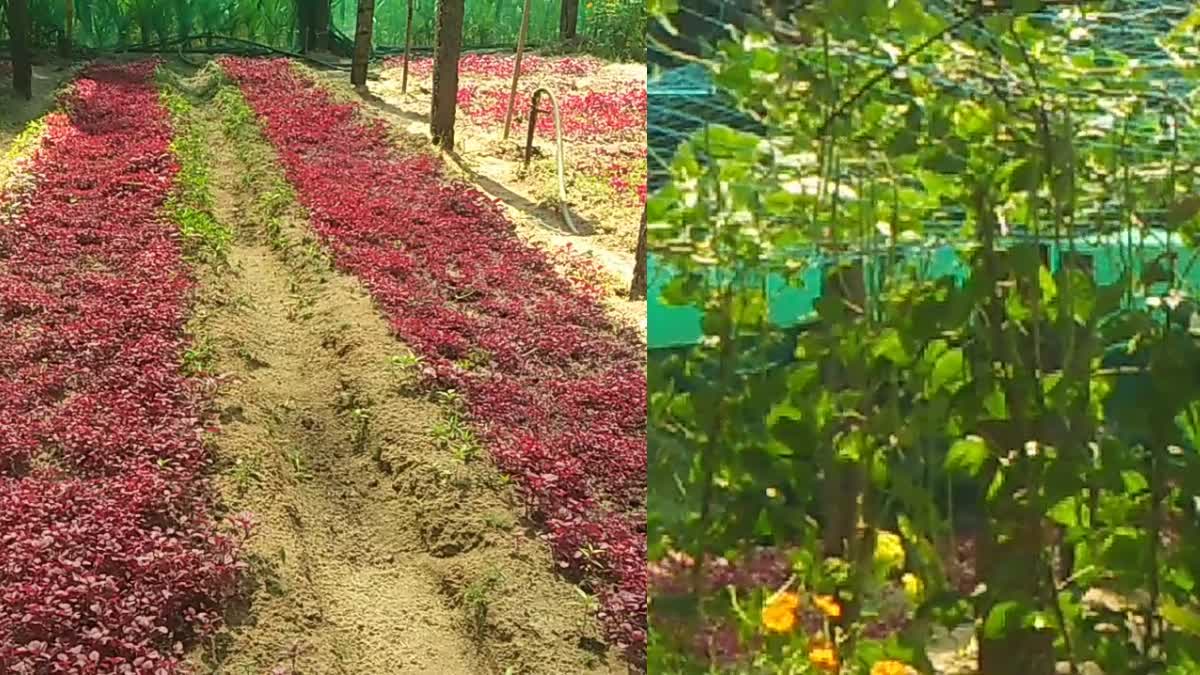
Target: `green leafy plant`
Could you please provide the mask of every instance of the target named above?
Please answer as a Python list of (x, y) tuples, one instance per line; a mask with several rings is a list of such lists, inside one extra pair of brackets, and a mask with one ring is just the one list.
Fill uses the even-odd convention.
[[(1183, 103), (1196, 89), (1192, 67), (1175, 70), (1196, 39), (1184, 29), (1133, 46), (1095, 19), (1096, 2), (1044, 14), (1040, 2), (941, 9), (939, 4), (903, 0), (895, 3), (817, 3), (790, 17), (805, 39), (798, 45), (755, 30), (725, 44), (710, 66), (716, 83), (770, 130), (765, 138), (713, 125), (679, 147), (670, 181), (648, 204), (651, 251), (669, 281), (659, 289), (663, 303), (701, 310), (701, 344), (650, 359), (650, 543), (653, 573), (650, 670), (774, 672), (928, 672), (932, 627), (975, 626), (980, 672), (1005, 675), (1096, 665), (1106, 672), (1192, 672), (1200, 650), (1191, 619), (1200, 603), (1195, 585), (1200, 412), (1200, 344), (1190, 330), (1198, 281), (1192, 271), (1200, 214), (1191, 157), (1200, 147), (1200, 125)], [(785, 329), (773, 320), (774, 303), (813, 298), (799, 325)], [(1129, 56), (1164, 51), (1153, 69)]]

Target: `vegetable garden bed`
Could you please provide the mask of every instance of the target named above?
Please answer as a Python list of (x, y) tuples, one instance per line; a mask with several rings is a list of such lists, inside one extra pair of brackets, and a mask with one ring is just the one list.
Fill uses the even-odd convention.
[(546, 255), (518, 240), (497, 207), (469, 186), (444, 180), (435, 157), (402, 154), (392, 145), (382, 124), (363, 122), (354, 105), (336, 103), (328, 93), (284, 62), (228, 59), (222, 63), (258, 116), (318, 234), (331, 250), (339, 267), (361, 278), (392, 323), (393, 329), (425, 359), (427, 379), (463, 393), (469, 414), (501, 469), (515, 477), (535, 518), (542, 524), (564, 572), (579, 577), (600, 595), (602, 619), (611, 640), (637, 661), (645, 642), (645, 386), (643, 345), (635, 333), (612, 324), (597, 300), (557, 274)]
[(45, 135), (25, 169), (36, 179), (31, 189), (6, 195), (0, 230), (0, 419), (7, 421), (0, 429), (0, 670), (16, 673), (65, 672), (175, 672), (183, 643), (209, 634), (238, 577), (238, 538), (220, 533), (210, 514), (210, 501), (203, 475), (209, 459), (200, 440), (202, 393), (178, 368), (186, 346), (182, 333), (192, 281), (175, 228), (162, 211), (180, 168), (169, 151), (171, 129), (151, 78), (156, 64), (147, 62), (123, 66), (95, 66), (86, 70), (62, 100), (63, 111), (48, 117)]

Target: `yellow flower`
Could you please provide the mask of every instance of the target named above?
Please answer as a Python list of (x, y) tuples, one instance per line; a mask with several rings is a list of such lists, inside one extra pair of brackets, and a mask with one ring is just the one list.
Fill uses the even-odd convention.
[(920, 604), (924, 598), (924, 584), (922, 580), (912, 573), (905, 573), (901, 578), (901, 582), (908, 600), (915, 605)]
[(842, 618), (842, 609), (840, 605), (834, 597), (829, 595), (818, 595), (813, 598), (813, 604), (829, 618), (834, 620)]
[(908, 675), (909, 671), (909, 667), (905, 664), (898, 661), (890, 660), (885, 661), (880, 661), (875, 663), (870, 671), (870, 675)]
[(827, 672), (837, 672), (839, 668), (839, 660), (833, 647), (826, 644), (820, 644), (813, 647), (809, 653), (809, 659), (813, 666), (819, 670)]
[(889, 571), (903, 567), (905, 562), (905, 553), (902, 540), (899, 535), (888, 531), (880, 531), (877, 535), (876, 547), (874, 556), (876, 564), (886, 571)]
[(770, 599), (762, 611), (762, 621), (764, 626), (769, 632), (784, 633), (790, 632), (795, 628), (797, 621), (797, 613), (800, 603), (799, 596), (791, 592), (783, 592)]

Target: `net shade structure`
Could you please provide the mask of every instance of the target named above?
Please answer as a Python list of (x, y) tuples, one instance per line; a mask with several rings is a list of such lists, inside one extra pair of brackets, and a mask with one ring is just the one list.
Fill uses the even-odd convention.
[[(282, 50), (292, 50), (299, 46), (299, 13), (294, 0), (68, 0), (28, 0), (35, 45), (53, 45), (63, 38), (66, 29), (68, 6), (74, 17), (71, 42), (81, 47), (104, 51), (159, 47), (172, 47), (192, 37), (199, 44), (220, 44), (214, 36), (233, 38)], [(466, 50), (506, 49), (517, 45), (524, 0), (467, 0), (462, 43)], [(408, 5), (406, 0), (376, 0), (373, 40), (377, 52), (392, 53), (404, 50)], [(562, 0), (531, 0), (531, 15), (527, 42), (534, 47), (559, 42)], [(436, 0), (413, 0), (413, 48), (425, 52), (433, 47), (436, 23)], [(346, 45), (354, 40), (357, 3), (352, 0), (331, 0), (329, 8), (333, 42)], [(594, 3), (583, 0), (578, 7), (577, 34), (588, 36), (592, 18), (600, 10)], [(0, 21), (0, 46), (8, 41), (6, 21)]]
[[(1200, 92), (1200, 66), (1193, 64), (1197, 53), (1173, 51), (1163, 44), (1166, 36), (1196, 29), (1193, 3), (1151, 0), (1113, 0), (1104, 11), (1088, 13), (1068, 28), (1058, 6), (1034, 15), (1037, 20), (1089, 38), (1075, 42), (1068, 56), (1078, 68), (1104, 82), (1102, 92), (1043, 84), (1049, 94), (1078, 101), (1081, 109), (1096, 98), (1137, 98), (1146, 111), (1128, 130), (1123, 150), (1104, 135), (1117, 121), (1106, 115), (1080, 115), (1079, 124), (1086, 129), (1079, 142), (1087, 148), (1119, 153), (1134, 147), (1144, 163), (1160, 164), (1164, 172), (1177, 148), (1200, 148), (1200, 126), (1170, 122), (1172, 111), (1183, 111)], [(769, 138), (762, 111), (740, 108), (713, 83), (713, 44), (754, 23), (753, 9), (740, 4), (686, 0), (673, 20), (677, 31), (661, 27), (651, 31), (650, 129), (650, 187), (659, 189), (670, 181), (670, 164), (679, 146), (689, 143), (702, 158), (706, 144), (719, 143), (729, 130)], [(1139, 205), (1137, 215), (1147, 228), (1136, 231), (1119, 224), (1121, 206), (1116, 199), (1076, 214), (1077, 251), (1098, 283), (1109, 283), (1127, 269), (1137, 272), (1145, 260), (1171, 250), (1179, 256), (1182, 289), (1189, 294), (1200, 289), (1200, 265), (1188, 243), (1162, 230), (1167, 210), (1151, 204)], [(811, 323), (826, 269), (846, 261), (805, 250), (785, 252), (788, 256), (819, 261), (795, 279), (766, 271), (755, 283), (765, 286), (770, 322), (784, 329)], [(648, 315), (651, 349), (672, 349), (700, 343), (704, 313), (698, 308), (668, 304), (661, 295), (676, 275), (650, 254)], [(944, 205), (925, 214), (921, 241), (909, 244), (902, 253), (910, 260), (925, 260), (931, 275), (962, 276), (955, 249), (966, 243), (960, 233), (967, 214), (956, 205)], [(964, 60), (951, 79), (941, 69), (916, 60), (905, 67), (941, 89), (958, 93), (964, 101), (995, 96), (996, 80)], [(836, 54), (865, 72), (885, 70), (891, 62), (870, 40)], [(1117, 75), (1122, 65), (1098, 56), (1100, 47), (1121, 52), (1146, 78), (1135, 85)], [(858, 176), (872, 176), (878, 162), (865, 156), (844, 160), (845, 185), (854, 185)], [(999, 44), (1006, 36), (991, 35), (981, 25), (967, 24), (956, 35), (977, 44)], [(961, 8), (961, 4), (931, 0), (921, 4), (950, 21)], [(1031, 84), (1019, 76), (999, 83), (1015, 96), (1028, 95)], [(1068, 251), (1052, 248), (1042, 256), (1052, 271), (1062, 265)], [(1020, 242), (1025, 233), (1021, 223), (1013, 223), (1006, 244)], [(871, 268), (870, 252), (853, 254), (865, 268)], [(1142, 252), (1137, 260), (1128, 254), (1136, 246)]]

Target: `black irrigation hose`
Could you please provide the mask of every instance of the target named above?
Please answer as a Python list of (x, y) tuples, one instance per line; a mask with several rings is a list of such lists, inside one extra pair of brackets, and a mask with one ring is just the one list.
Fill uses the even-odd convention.
[[(310, 62), (326, 69), (349, 70), (350, 66), (326, 62), (308, 55), (277, 48), (261, 43), (235, 37), (211, 34), (204, 34), (195, 36), (184, 36), (154, 43), (145, 43), (117, 49), (115, 53), (158, 53), (221, 54), (232, 53), (246, 55), (257, 55), (272, 54)], [(251, 50), (233, 50), (214, 47), (184, 47), (187, 43), (200, 40), (231, 42), (255, 48)], [(177, 49), (167, 49), (173, 45)]]

